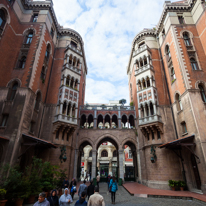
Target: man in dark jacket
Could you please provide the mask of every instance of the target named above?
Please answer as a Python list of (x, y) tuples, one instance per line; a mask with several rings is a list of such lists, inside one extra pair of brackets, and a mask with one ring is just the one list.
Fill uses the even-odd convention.
[(91, 179), (90, 184), (87, 189), (88, 201), (89, 199), (89, 197), (94, 194), (94, 190), (95, 186), (94, 187), (93, 182)]
[(69, 182), (67, 178), (65, 178), (65, 180), (63, 182), (62, 188), (64, 188), (64, 189), (69, 187)]
[(87, 202), (85, 201), (86, 195), (87, 194), (83, 191), (81, 194), (81, 198), (80, 196), (79, 200), (77, 200), (74, 206), (87, 206)]

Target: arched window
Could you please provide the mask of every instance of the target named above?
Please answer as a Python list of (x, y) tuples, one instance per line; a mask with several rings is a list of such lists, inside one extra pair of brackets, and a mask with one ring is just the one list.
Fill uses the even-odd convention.
[(39, 91), (36, 96), (35, 107), (34, 106), (35, 110), (37, 110), (38, 112), (39, 108), (39, 107), (41, 99), (41, 94)]
[(74, 84), (74, 77), (72, 77), (70, 83), (70, 87), (73, 88)]
[(1, 9), (0, 10), (0, 34), (1, 34), (3, 30), (6, 23), (6, 16), (5, 12)]
[(175, 98), (177, 106), (177, 110), (180, 111), (183, 109), (182, 106), (181, 99), (179, 94), (176, 94)]
[(183, 38), (186, 46), (191, 46), (191, 41), (188, 33), (186, 32), (183, 33)]
[(16, 83), (18, 82), (14, 83), (12, 87), (10, 89), (9, 94), (7, 98), (7, 99), (12, 101), (14, 98), (18, 87), (18, 83)]
[(150, 101), (150, 114), (153, 115), (154, 115), (154, 112), (153, 105)]
[(165, 50), (167, 57), (168, 62), (171, 58), (170, 50), (168, 45), (167, 44)]
[(108, 157), (108, 152), (105, 150), (104, 149), (101, 153), (101, 157)]
[(171, 79), (172, 81), (176, 79), (174, 68), (172, 66), (171, 71)]
[(89, 157), (92, 157), (92, 150), (90, 150), (89, 155)]
[(206, 97), (204, 89), (202, 85), (198, 85), (198, 87), (200, 90), (201, 97), (203, 102), (206, 102)]
[(27, 44), (31, 44), (33, 36), (33, 32), (30, 32), (26, 37), (26, 39), (25, 43)]
[(114, 150), (113, 153), (113, 157), (117, 157), (117, 150)]
[(42, 68), (41, 75), (41, 79), (44, 80), (45, 80), (46, 72), (46, 70), (44, 66)]
[(45, 56), (46, 62), (48, 62), (50, 53), (50, 44), (48, 44), (46, 49)]
[(142, 81), (143, 89), (146, 89), (146, 83), (144, 78)]
[(149, 116), (149, 108), (147, 103), (145, 106), (146, 116)]
[(21, 58), (18, 63), (18, 68), (23, 68), (21, 69), (25, 68), (26, 61), (26, 57), (24, 56), (22, 57)]
[(198, 65), (195, 59), (196, 58), (190, 58), (191, 65), (193, 70), (199, 70)]
[(66, 115), (66, 111), (67, 103), (65, 101), (62, 108), (62, 114), (65, 115)]
[(148, 76), (146, 80), (147, 82), (147, 88), (151, 86), (150, 84), (150, 80)]
[(70, 76), (67, 76), (66, 81), (66, 86), (70, 87), (69, 86), (70, 80)]
[(73, 104), (72, 111), (72, 117), (75, 118), (75, 111), (76, 107), (75, 109), (75, 104)]
[(140, 59), (140, 67), (143, 67), (143, 61), (144, 60)]
[(56, 139), (59, 139), (59, 134), (60, 130), (59, 128), (56, 132)]

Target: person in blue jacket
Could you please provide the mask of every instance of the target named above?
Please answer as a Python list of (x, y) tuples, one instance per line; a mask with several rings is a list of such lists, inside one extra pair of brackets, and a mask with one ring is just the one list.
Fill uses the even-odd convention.
[(83, 191), (81, 194), (81, 198), (80, 196), (79, 200), (77, 200), (74, 206), (87, 206), (87, 203), (85, 199), (86, 197), (86, 193)]
[(118, 189), (118, 188), (115, 176), (114, 175), (110, 181), (109, 188), (111, 188), (111, 198), (112, 204), (115, 204), (115, 196), (116, 192)]

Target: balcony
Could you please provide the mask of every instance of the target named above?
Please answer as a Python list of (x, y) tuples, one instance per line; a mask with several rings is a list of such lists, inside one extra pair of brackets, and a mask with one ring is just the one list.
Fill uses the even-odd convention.
[(149, 70), (150, 69), (154, 72), (153, 66), (149, 64), (146, 65), (135, 70), (135, 76), (136, 76), (140, 74), (145, 71)]
[(78, 68), (73, 66), (73, 65), (66, 63), (63, 67), (62, 71), (63, 70), (66, 69), (70, 69), (72, 71), (77, 72), (75, 73), (81, 74), (81, 69)]
[(153, 128), (157, 129), (155, 130), (160, 130), (163, 134), (163, 126), (162, 119), (160, 115), (154, 114), (156, 115), (146, 116), (148, 117), (139, 118), (139, 126), (142, 132), (144, 133)]
[(78, 54), (82, 55), (82, 51), (81, 51), (75, 47), (70, 44), (69, 43), (68, 48), (69, 48), (76, 52)]
[(56, 115), (53, 123), (61, 121), (59, 122), (61, 122), (69, 124), (73, 124), (77, 125), (77, 118), (71, 117), (63, 114), (60, 114)]
[(150, 48), (146, 45), (143, 46), (139, 48), (135, 51), (133, 53), (133, 57), (134, 57), (144, 51), (147, 50), (150, 52), (151, 52)]

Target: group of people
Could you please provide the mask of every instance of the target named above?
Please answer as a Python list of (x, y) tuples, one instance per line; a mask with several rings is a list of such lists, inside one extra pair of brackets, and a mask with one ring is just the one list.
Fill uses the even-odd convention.
[[(76, 192), (76, 180), (73, 178), (70, 184), (69, 183), (68, 179), (65, 179), (63, 183), (63, 195), (59, 196), (61, 197), (59, 198), (56, 190), (52, 190), (51, 195), (47, 198), (46, 199), (46, 194), (43, 192), (39, 194), (39, 196), (38, 201), (33, 205), (36, 206), (69, 206), (73, 201), (74, 195)], [(86, 181), (85, 179), (82, 184), (80, 186), (78, 190), (78, 193), (79, 199), (76, 201), (75, 206), (105, 206), (105, 204), (103, 196), (99, 194), (99, 180), (97, 186), (93, 186), (93, 181), (91, 179), (90, 184), (87, 188)], [(108, 176), (108, 189), (110, 193), (111, 191), (111, 198), (112, 204), (115, 204), (115, 196), (116, 192), (118, 189), (117, 183), (115, 179), (115, 177), (112, 177)], [(88, 202), (86, 201), (86, 197), (88, 197)]]

